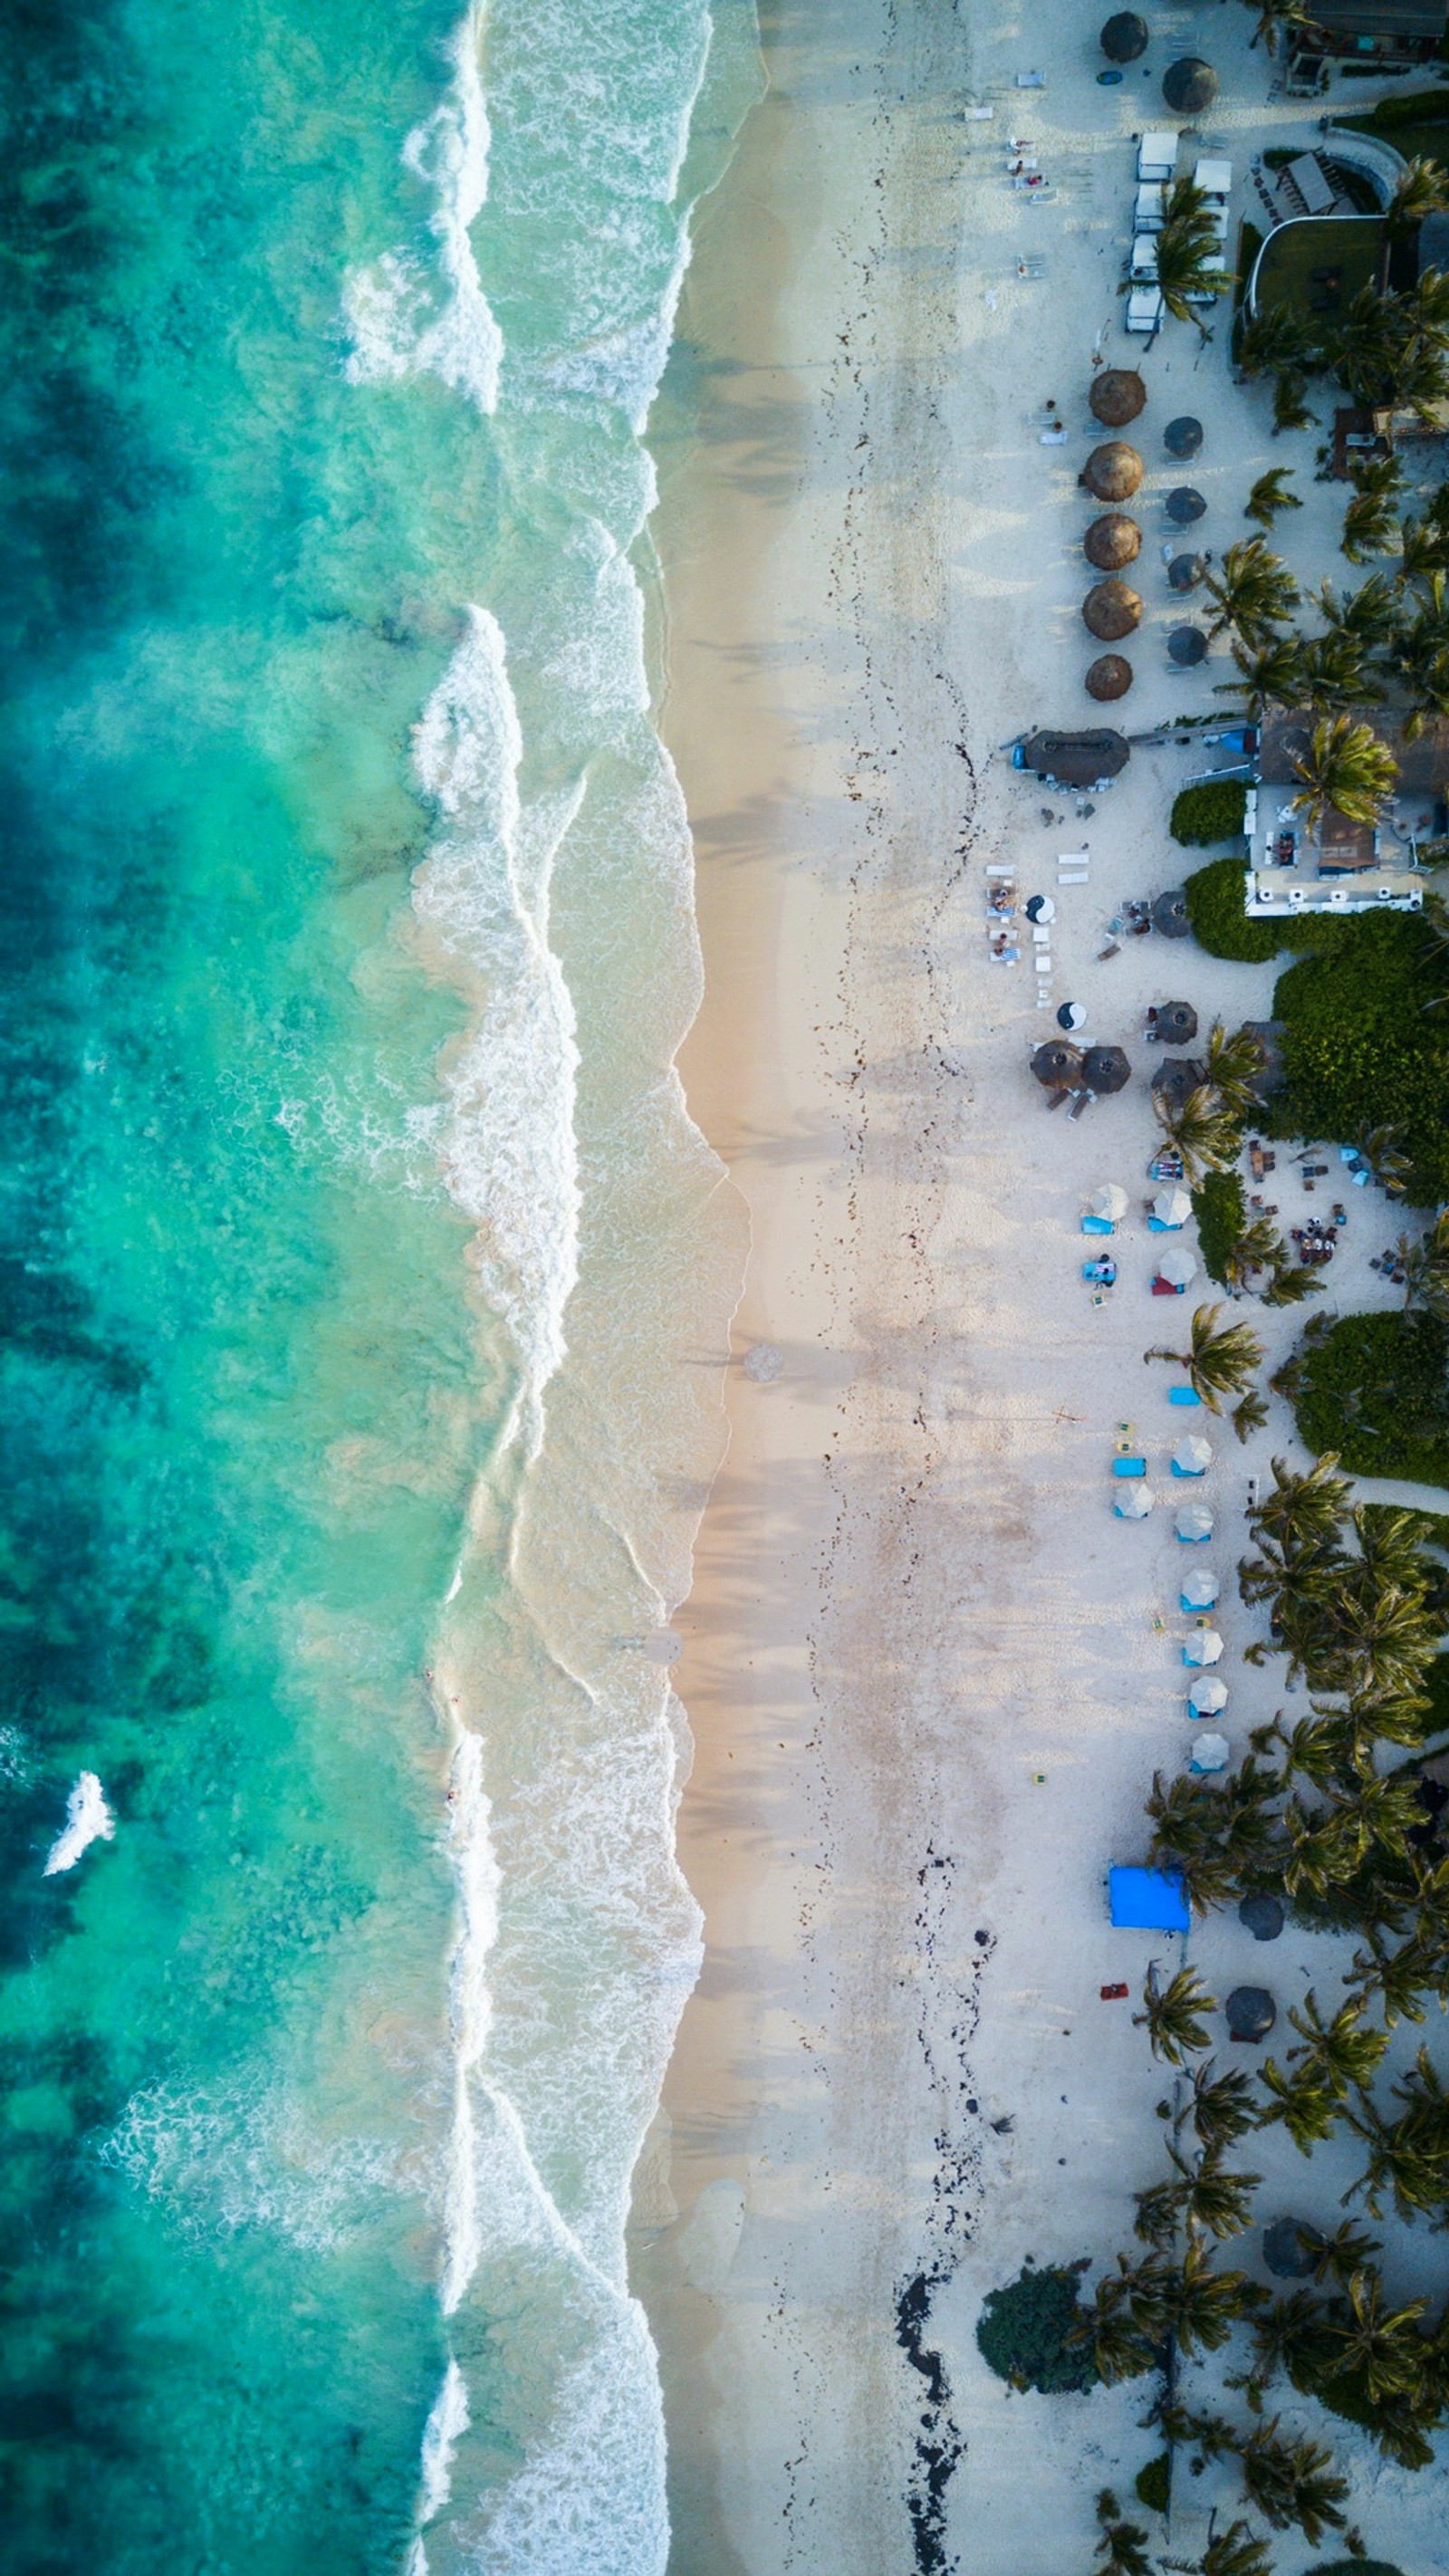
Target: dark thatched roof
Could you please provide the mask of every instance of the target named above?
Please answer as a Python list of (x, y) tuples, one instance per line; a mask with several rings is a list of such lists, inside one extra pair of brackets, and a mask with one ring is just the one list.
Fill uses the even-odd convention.
[(1084, 685), (1088, 694), (1098, 702), (1112, 702), (1125, 696), (1133, 685), (1134, 675), (1132, 665), (1119, 653), (1107, 653), (1096, 658), (1089, 666), (1084, 679)]
[(1209, 65), (1199, 57), (1185, 57), (1172, 64), (1163, 79), (1162, 92), (1165, 102), (1175, 113), (1186, 116), (1198, 116), (1213, 103), (1218, 93), (1218, 78)]
[(1144, 380), (1136, 370), (1109, 368), (1094, 376), (1089, 393), (1089, 407), (1097, 421), (1110, 428), (1121, 428), (1137, 418), (1145, 407), (1147, 396)]
[(1111, 1045), (1097, 1045), (1088, 1049), (1083, 1059), (1082, 1077), (1087, 1087), (1095, 1093), (1108, 1094), (1119, 1092), (1130, 1078), (1131, 1068), (1129, 1059), (1120, 1047)]
[(1136, 13), (1124, 11), (1113, 15), (1101, 29), (1099, 41), (1102, 52), (1112, 63), (1125, 64), (1139, 59), (1149, 43), (1149, 29), (1146, 21)]
[(1120, 774), (1130, 760), (1130, 745), (1120, 733), (1107, 729), (1063, 731), (1038, 730), (1021, 745), (1022, 765), (1043, 779), (1067, 787), (1090, 787)]
[(1232, 1990), (1226, 2000), (1225, 2008), (1230, 2035), (1237, 2041), (1257, 2042), (1266, 2037), (1276, 2023), (1277, 2011), (1274, 1999), (1267, 1989), (1245, 1985)]
[(1195, 1007), (1183, 1000), (1172, 1000), (1159, 1007), (1155, 1024), (1159, 1041), (1171, 1045), (1187, 1045), (1198, 1033), (1199, 1021)]
[(1095, 585), (1083, 601), (1082, 616), (1089, 631), (1101, 641), (1116, 642), (1131, 634), (1142, 621), (1143, 604), (1138, 594), (1118, 578), (1110, 578)]
[(1142, 530), (1135, 520), (1119, 512), (1106, 512), (1091, 523), (1083, 540), (1084, 551), (1089, 562), (1097, 569), (1104, 572), (1118, 571), (1136, 559), (1142, 547)]
[(1154, 1093), (1168, 1100), (1174, 1108), (1180, 1108), (1188, 1098), (1206, 1079), (1206, 1065), (1199, 1060), (1185, 1057), (1163, 1059), (1153, 1074), (1151, 1087)]
[(1037, 1048), (1031, 1057), (1031, 1069), (1038, 1082), (1051, 1089), (1064, 1089), (1080, 1083), (1083, 1062), (1081, 1050), (1063, 1038), (1046, 1042)]
[(1138, 451), (1125, 441), (1113, 440), (1099, 445), (1089, 456), (1080, 478), (1082, 485), (1100, 499), (1117, 502), (1127, 499), (1140, 488), (1145, 472), (1144, 462)]

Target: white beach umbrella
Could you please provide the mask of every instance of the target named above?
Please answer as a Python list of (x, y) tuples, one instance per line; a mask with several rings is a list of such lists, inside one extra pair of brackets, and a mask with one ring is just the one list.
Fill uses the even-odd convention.
[(1094, 1191), (1087, 1203), (1087, 1212), (1095, 1218), (1116, 1223), (1126, 1214), (1129, 1203), (1127, 1192), (1118, 1184), (1108, 1184)]
[(1195, 1477), (1205, 1473), (1211, 1463), (1213, 1454), (1210, 1443), (1200, 1435), (1189, 1435), (1184, 1437), (1173, 1454), (1173, 1465), (1179, 1475)]
[(1116, 1516), (1135, 1520), (1145, 1518), (1153, 1508), (1154, 1496), (1149, 1485), (1142, 1481), (1130, 1481), (1122, 1485), (1115, 1498), (1114, 1505)]
[(1224, 1641), (1219, 1633), (1209, 1628), (1192, 1631), (1183, 1644), (1183, 1661), (1190, 1666), (1205, 1667), (1216, 1664), (1220, 1659), (1224, 1649)]
[(1175, 1288), (1182, 1289), (1189, 1285), (1196, 1275), (1198, 1266), (1194, 1257), (1183, 1248), (1173, 1248), (1163, 1255), (1158, 1264), (1158, 1276)]
[(1201, 1503), (1184, 1503), (1178, 1511), (1175, 1522), (1176, 1533), (1180, 1540), (1190, 1543), (1203, 1542), (1211, 1537), (1213, 1528), (1213, 1513)]
[(1189, 1705), (1196, 1716), (1206, 1716), (1220, 1712), (1227, 1705), (1228, 1693), (1225, 1683), (1215, 1674), (1206, 1674), (1194, 1679), (1188, 1693)]
[(1220, 1595), (1220, 1580), (1211, 1569), (1205, 1567), (1196, 1569), (1184, 1576), (1180, 1588), (1180, 1599), (1183, 1607), (1190, 1610), (1206, 1610), (1215, 1605)]
[(1192, 1203), (1189, 1194), (1179, 1186), (1162, 1189), (1154, 1198), (1152, 1212), (1158, 1223), (1164, 1227), (1177, 1228), (1183, 1226), (1191, 1215)]
[(1191, 1747), (1190, 1769), (1197, 1773), (1214, 1773), (1224, 1769), (1229, 1759), (1229, 1747), (1227, 1739), (1217, 1732), (1209, 1731), (1194, 1738)]

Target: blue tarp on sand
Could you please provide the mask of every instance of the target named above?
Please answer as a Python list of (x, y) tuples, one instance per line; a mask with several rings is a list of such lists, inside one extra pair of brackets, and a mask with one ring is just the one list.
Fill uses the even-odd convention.
[(1111, 1923), (1118, 1928), (1143, 1928), (1172, 1932), (1186, 1932), (1190, 1927), (1189, 1911), (1180, 1874), (1137, 1866), (1113, 1866), (1108, 1873)]

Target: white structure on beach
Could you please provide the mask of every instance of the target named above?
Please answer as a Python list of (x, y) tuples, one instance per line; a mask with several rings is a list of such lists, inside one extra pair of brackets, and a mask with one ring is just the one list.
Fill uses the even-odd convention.
[(1302, 783), (1296, 763), (1309, 749), (1311, 722), (1294, 714), (1277, 718), (1263, 727), (1255, 783), (1249, 788), (1244, 823), (1248, 844), (1245, 910), (1255, 918), (1284, 918), (1299, 913), (1356, 914), (1387, 909), (1415, 912), (1423, 907), (1424, 885), (1417, 858), (1418, 844), (1436, 835), (1435, 806), (1449, 777), (1449, 741), (1440, 725), (1431, 725), (1412, 743), (1386, 715), (1365, 710), (1366, 720), (1393, 752), (1400, 772), (1399, 795), (1377, 827), (1354, 822), (1331, 809), (1311, 828), (1292, 802)]

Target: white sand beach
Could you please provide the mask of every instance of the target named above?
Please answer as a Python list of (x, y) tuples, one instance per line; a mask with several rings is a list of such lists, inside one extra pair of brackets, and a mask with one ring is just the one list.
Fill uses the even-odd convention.
[[(947, 9), (844, 0), (826, 13), (786, 0), (766, 24), (769, 85), (720, 194), (702, 209), (678, 323), (685, 350), (657, 416), (670, 687), (664, 719), (696, 831), (707, 1000), (681, 1063), (692, 1109), (748, 1202), (754, 1242), (727, 1386), (732, 1445), (703, 1523), (677, 1681), (697, 1746), (679, 1836), (709, 1944), (640, 2182), (633, 2271), (663, 2357), (677, 2576), (896, 2576), (914, 2566), (1028, 2576), (1089, 2564), (1095, 2489), (1131, 2480), (1153, 2449), (1141, 2383), (1056, 2400), (1011, 2395), (976, 2353), (980, 2300), (1024, 2259), (1107, 2261), (1131, 2236), (1131, 2195), (1160, 2169), (1163, 2071), (1104, 1982), (1139, 1984), (1165, 1940), (1109, 1930), (1104, 1872), (1142, 1853), (1150, 1777), (1187, 1759), (1179, 1574), (1199, 1557), (1219, 1571), (1234, 1750), (1281, 1696), (1281, 1675), (1241, 1661), (1261, 1624), (1235, 1597), (1248, 1480), (1294, 1444), (1287, 1406), (1244, 1448), (1217, 1422), (1204, 1485), (1173, 1486), (1172, 1370), (1142, 1362), (1212, 1288), (1153, 1298), (1145, 1009), (1180, 992), (1209, 1023), (1267, 1016), (1275, 969), (1227, 964), (1153, 934), (1098, 957), (1123, 903), (1179, 884), (1194, 860), (1167, 839), (1168, 808), (1201, 754), (1142, 748), (1108, 794), (1075, 800), (1013, 772), (1000, 747), (1034, 725), (1086, 725), (1082, 462), (1102, 434), (1086, 409), (1094, 352), (1143, 367), (1150, 403), (1131, 434), (1148, 461), (1133, 695), (1105, 717), (1137, 735), (1209, 706), (1226, 659), (1171, 671), (1162, 495), (1183, 477), (1161, 445), (1174, 413), (1203, 420), (1201, 544), (1232, 543), (1252, 479), (1289, 462), (1306, 505), (1274, 538), (1296, 567), (1328, 568), (1343, 494), (1312, 480), (1317, 430), (1273, 442), (1263, 390), (1234, 388), (1224, 343), (1172, 322), (1150, 349), (1125, 339), (1116, 287), (1131, 226), (1135, 131), (1165, 118), (1158, 84), (1174, 54), (1205, 52), (1224, 86), (1201, 134), (1236, 160), (1233, 224), (1253, 207), (1249, 155), (1316, 107), (1277, 100), (1247, 10), (1166, 10), (1122, 86), (1098, 87), (1097, 13), (1027, 3), (983, 31)], [(1056, 901), (1052, 999), (1086, 1006), (1084, 1039), (1125, 1044), (1134, 1080), (1077, 1124), (1047, 1112), (1026, 1059), (1052, 1027), (1029, 967), (987, 961), (985, 871), (1003, 863)], [(1388, 2467), (1355, 2435), (1336, 2440), (1370, 2549), (1422, 2572), (1444, 2561), (1434, 2478)], [(1188, 1942), (1215, 1992), (1258, 1969), (1284, 2001), (1338, 1979), (1329, 1944), (1293, 1935), (1261, 1954), (1230, 1911)], [(1389, 1295), (1367, 1264), (1397, 1228), (1377, 1191), (1361, 1196), (1324, 1303), (1363, 1307)], [(1116, 1288), (1100, 1306), (1081, 1279), (1083, 1200), (1108, 1180), (1128, 1190)], [(1139, 1526), (1112, 1517), (1110, 1468), (1120, 1434), (1147, 1458), (1158, 1506)], [(1446, 2240), (1389, 2235), (1390, 2287), (1449, 2284)], [(1029, 204), (1006, 181), (1007, 138), (1024, 134), (1052, 180), (1049, 203)], [(1192, 1490), (1217, 1516), (1212, 1546), (1185, 1552), (1171, 1534), (1174, 1499)], [(1273, 1188), (1286, 1226), (1324, 1202), (1281, 1149)], [(1172, 2524), (1179, 2555), (1230, 2487), (1211, 2470)], [(1278, 2132), (1251, 2159), (1302, 2201), (1306, 2170)], [(1276, 1365), (1303, 1318), (1252, 1310)], [(1274, 2561), (1295, 2575), (1327, 2554), (1286, 2533)], [(1343, 2188), (1322, 2154), (1310, 2175), (1315, 2208)], [(1055, 402), (1069, 440), (1044, 449), (1034, 422)]]

